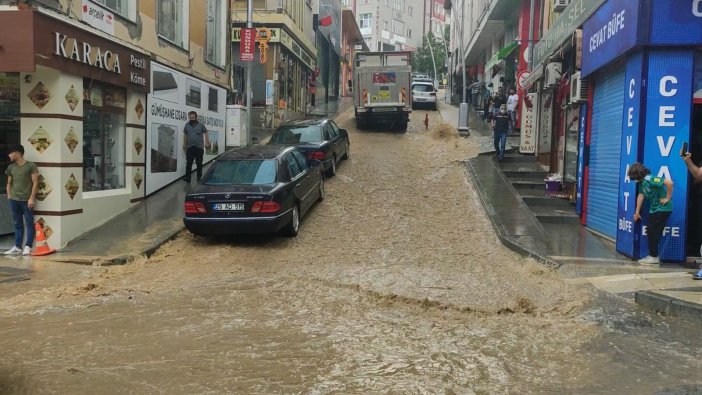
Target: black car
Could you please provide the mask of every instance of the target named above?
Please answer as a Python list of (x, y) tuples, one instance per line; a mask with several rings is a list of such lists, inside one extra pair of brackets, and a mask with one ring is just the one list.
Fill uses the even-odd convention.
[(330, 119), (315, 119), (313, 120), (301, 120), (288, 122), (278, 127), (267, 144), (277, 144), (294, 145), (305, 154), (308, 159), (322, 160), (327, 176), (335, 176), (337, 165), (341, 160), (350, 158), (350, 143), (348, 133), (345, 129), (341, 129)]
[(196, 235), (221, 235), (271, 233), (281, 232), (288, 236), (295, 237), (298, 233), (300, 220), (316, 202), (324, 199), (325, 194), (323, 170), (319, 160), (307, 160), (303, 154), (293, 147), (271, 146), (252, 146), (226, 152), (216, 159), (213, 164), (204, 175), (202, 180), (185, 198), (184, 208), (185, 212), (184, 223), (187, 229)]

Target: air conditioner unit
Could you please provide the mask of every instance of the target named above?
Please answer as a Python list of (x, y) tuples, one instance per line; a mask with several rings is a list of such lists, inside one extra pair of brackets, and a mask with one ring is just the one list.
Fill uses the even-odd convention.
[(544, 76), (544, 81), (545, 87), (552, 87), (558, 84), (559, 80), (561, 76), (561, 69), (562, 65), (558, 62), (552, 62), (547, 65), (545, 69)]
[(568, 5), (570, 1), (571, 0), (554, 0), (553, 7), (553, 12), (562, 12)]
[(589, 85), (589, 81), (581, 79), (581, 72), (576, 72), (571, 76), (570, 81), (570, 103), (578, 103), (582, 102), (587, 101), (588, 97)]

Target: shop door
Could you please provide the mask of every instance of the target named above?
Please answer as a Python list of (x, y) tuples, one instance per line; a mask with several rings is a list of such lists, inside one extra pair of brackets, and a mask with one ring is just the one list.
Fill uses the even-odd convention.
[(625, 67), (619, 67), (602, 71), (594, 79), (594, 91), (589, 163), (589, 173), (587, 197), (587, 226), (607, 236), (615, 238), (617, 229), (618, 201), (620, 161), (620, 152), (622, 133), (622, 122), (625, 86)]
[[(8, 156), (8, 149), (20, 144), (20, 102), (19, 73), (0, 73), (0, 175), (1, 193), (6, 194), (5, 186), (7, 182), (5, 171), (10, 163)], [(14, 223), (12, 214), (9, 209), (5, 195), (0, 206), (0, 234), (14, 233)]]

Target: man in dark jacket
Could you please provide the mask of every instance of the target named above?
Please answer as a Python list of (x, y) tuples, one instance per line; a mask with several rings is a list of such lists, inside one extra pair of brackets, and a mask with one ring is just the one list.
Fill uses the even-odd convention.
[(495, 116), (493, 120), (494, 141), (494, 145), (498, 161), (502, 161), (504, 157), (506, 141), (510, 123), (510, 117), (506, 110), (506, 105), (502, 104), (499, 112)]

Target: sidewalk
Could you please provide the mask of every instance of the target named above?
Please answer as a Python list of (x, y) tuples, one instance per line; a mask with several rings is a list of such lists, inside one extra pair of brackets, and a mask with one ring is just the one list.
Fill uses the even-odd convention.
[[(693, 270), (679, 265), (666, 264), (661, 267), (646, 267), (638, 265), (635, 261), (616, 252), (614, 242), (593, 233), (581, 225), (572, 205), (562, 199), (545, 197), (543, 178), (547, 172), (531, 156), (514, 153), (506, 155), (502, 163), (496, 162), (491, 154), (494, 150), (488, 126), (471, 111), (469, 115), (470, 138), (481, 142), (480, 156), (465, 161), (468, 176), (476, 187), (476, 191), (499, 238), (505, 246), (525, 256), (531, 256), (556, 269), (570, 282), (589, 284), (600, 290), (635, 300), (638, 304), (656, 312), (682, 317), (702, 323), (702, 281), (693, 280), (691, 274)], [(443, 119), (456, 127), (458, 120), (458, 107), (440, 100), (439, 109)], [(519, 141), (517, 136), (510, 138), (508, 146), (518, 148)]]

